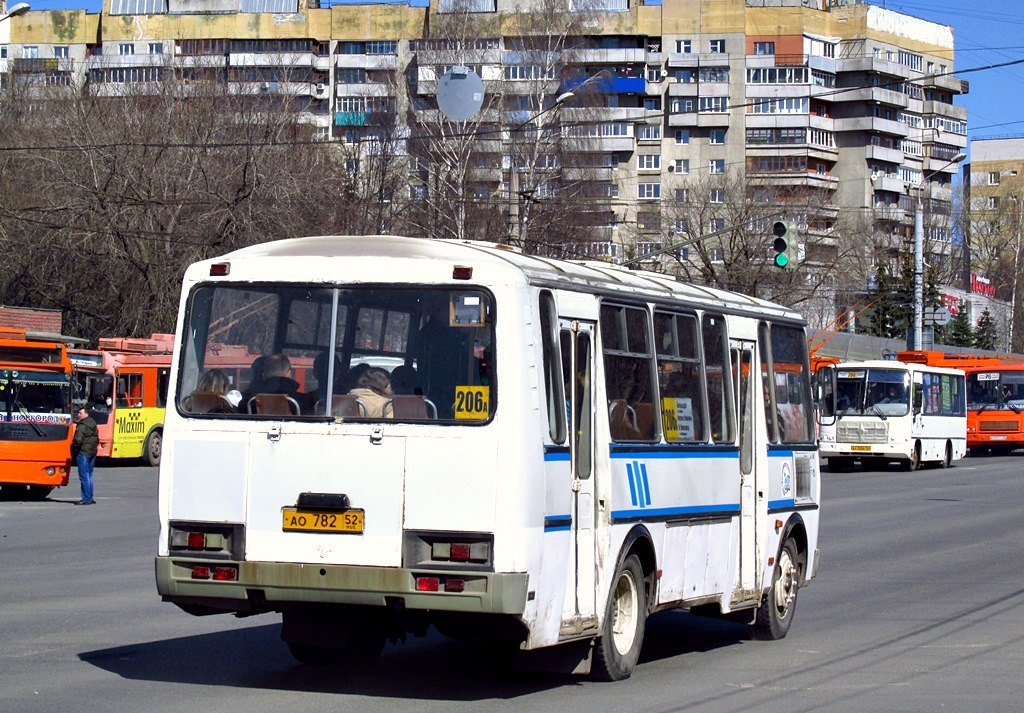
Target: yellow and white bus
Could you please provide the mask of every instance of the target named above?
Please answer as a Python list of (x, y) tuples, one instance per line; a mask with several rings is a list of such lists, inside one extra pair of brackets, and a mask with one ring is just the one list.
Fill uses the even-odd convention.
[[(816, 572), (820, 487), (804, 322), (798, 314), (775, 304), (596, 262), (559, 262), (488, 244), (382, 236), (301, 238), (263, 244), (192, 265), (185, 273), (160, 475), (157, 586), (162, 597), (192, 614), (281, 612), (283, 639), (301, 662), (372, 658), (388, 641), (433, 625), (447, 635), (486, 633), (509, 640), (524, 652), (560, 645), (576, 669), (609, 681), (628, 677), (637, 663), (649, 614), (675, 608), (745, 619), (756, 638), (781, 639), (791, 627), (798, 591)], [(291, 378), (251, 379), (250, 393), (230, 401), (198, 388), (219, 351), (237, 346), (268, 361), (314, 360), (300, 390)], [(381, 399), (366, 392), (370, 372), (389, 376)]]

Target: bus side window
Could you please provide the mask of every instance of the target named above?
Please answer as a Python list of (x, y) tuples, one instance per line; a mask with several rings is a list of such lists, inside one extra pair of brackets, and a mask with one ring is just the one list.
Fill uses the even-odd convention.
[(721, 315), (704, 314), (702, 327), (706, 385), (712, 440), (716, 443), (734, 443), (734, 420), (730, 373), (726, 346), (725, 319)]
[(657, 434), (657, 420), (653, 416), (654, 399), (649, 331), (647, 311), (641, 308), (612, 305), (601, 305), (601, 323), (610, 432), (613, 441), (653, 441)]

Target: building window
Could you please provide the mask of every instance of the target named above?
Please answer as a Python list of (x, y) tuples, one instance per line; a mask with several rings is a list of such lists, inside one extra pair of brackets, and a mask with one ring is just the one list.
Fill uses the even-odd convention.
[(661, 124), (644, 124), (639, 126), (637, 139), (642, 141), (645, 140), (661, 140)]
[(754, 42), (754, 55), (775, 55), (775, 42)]
[(682, 145), (689, 144), (690, 140), (690, 134), (689, 129), (676, 129), (675, 132), (675, 143), (678, 145)]
[(714, 54), (719, 53), (725, 53), (725, 39), (711, 39), (709, 45), (709, 51)]
[(648, 67), (646, 75), (647, 81), (654, 83), (661, 82), (663, 78), (662, 74), (662, 70), (658, 67)]
[(159, 55), (163, 54), (163, 42), (149, 42), (148, 45), (148, 54), (153, 55)]
[(676, 40), (676, 52), (679, 53), (688, 54), (692, 53), (692, 44), (691, 40)]
[(998, 209), (999, 205), (999, 197), (987, 197), (986, 202), (986, 209), (990, 210), (994, 210)]
[(688, 233), (688, 220), (684, 218), (676, 219), (673, 223), (672, 232), (676, 234), (684, 234)]
[(38, 46), (23, 46), (23, 57), (27, 59), (35, 59), (39, 57), (39, 50)]
[(709, 199), (709, 203), (720, 204), (725, 204), (725, 193), (724, 189), (718, 188), (714, 188), (710, 190)]
[(725, 174), (725, 159), (712, 159), (709, 163), (709, 172), (712, 174)]
[(725, 144), (726, 129), (713, 129), (709, 131), (710, 143), (713, 144)]
[(658, 154), (651, 154), (647, 155), (638, 155), (638, 170), (660, 170), (661, 166), (661, 156)]
[(679, 69), (675, 71), (675, 81), (678, 83), (692, 83), (696, 82), (697, 76), (693, 69)]
[(69, 56), (69, 47), (66, 45), (58, 45), (53, 47), (53, 54), (55, 58), (63, 59), (67, 59)]
[(638, 183), (638, 199), (648, 199), (653, 200), (660, 199), (661, 195), (661, 187), (660, 183)]
[(122, 56), (127, 56), (135, 54), (135, 49), (134, 44), (130, 43), (120, 43), (118, 46), (118, 54)]
[[(689, 189), (685, 188), (676, 188), (674, 191), (674, 201), (677, 203), (685, 203), (688, 201), (689, 193)], [(686, 229), (683, 230), (678, 232), (685, 232)]]
[(660, 111), (662, 107), (661, 98), (660, 96), (658, 97), (644, 97), (644, 109), (650, 111)]
[(728, 97), (699, 97), (699, 112), (704, 113), (723, 113), (728, 111)]
[[(637, 216), (638, 228), (645, 232), (653, 232), (661, 230), (661, 218), (659, 213), (655, 212), (638, 212)], [(640, 251), (640, 254), (645, 254), (659, 250), (661, 246), (655, 243), (648, 243), (646, 249)]]
[[(724, 263), (724, 248), (712, 248), (710, 251), (710, 261), (713, 263)], [(718, 219), (711, 222), (712, 229), (710, 232), (720, 229), (724, 230), (724, 220)], [(721, 221), (721, 228), (714, 227)]]
[(1000, 184), (1000, 176), (999, 172), (988, 172), (987, 177), (987, 185), (995, 186)]
[(670, 113), (676, 114), (685, 113), (694, 113), (696, 104), (694, 98), (670, 98)]
[(676, 159), (671, 166), (673, 172), (680, 174), (689, 174), (690, 170), (690, 164), (689, 159)]

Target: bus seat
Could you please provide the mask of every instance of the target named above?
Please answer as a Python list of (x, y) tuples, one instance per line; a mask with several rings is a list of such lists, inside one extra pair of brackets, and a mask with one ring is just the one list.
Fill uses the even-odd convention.
[(293, 398), (285, 394), (279, 394), (259, 393), (249, 399), (248, 406), (249, 413), (262, 414), (285, 415), (297, 415), (301, 414), (301, 410), (297, 401)]
[(635, 410), (636, 427), (642, 437), (652, 437), (655, 432), (654, 424), (655, 416), (655, 412), (653, 404), (648, 402), (636, 403)]
[[(332, 396), (332, 411), (330, 415), (345, 418), (366, 418), (368, 413), (365, 404), (356, 397), (350, 394), (336, 394)], [(323, 407), (323, 403), (318, 401), (317, 409), (318, 414)]]
[(609, 402), (609, 425), (612, 438), (616, 440), (638, 440), (641, 436), (637, 427), (636, 412), (623, 398)]
[(407, 420), (437, 419), (437, 409), (433, 402), (421, 395), (402, 394), (395, 394), (384, 406), (383, 411), (386, 415), (390, 406), (393, 418)]
[(236, 413), (235, 409), (223, 394), (212, 392), (194, 392), (187, 397), (184, 403), (185, 408), (192, 413)]

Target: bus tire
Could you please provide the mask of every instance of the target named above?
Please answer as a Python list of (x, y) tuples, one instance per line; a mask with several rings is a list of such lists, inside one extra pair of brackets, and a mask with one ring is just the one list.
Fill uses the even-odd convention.
[(602, 681), (619, 681), (629, 677), (638, 661), (644, 637), (647, 605), (643, 572), (638, 555), (630, 554), (623, 562), (614, 579), (607, 606), (601, 635), (596, 639), (592, 672), (593, 677)]
[(797, 545), (794, 539), (789, 537), (780, 551), (773, 573), (771, 585), (756, 613), (755, 620), (748, 626), (752, 639), (768, 641), (782, 639), (788, 634), (795, 611), (799, 586), (799, 565)]
[(162, 434), (160, 430), (153, 430), (147, 437), (143, 449), (143, 458), (148, 465), (154, 467), (159, 466), (162, 452)]
[(901, 464), (901, 468), (906, 471), (916, 471), (920, 466), (920, 442), (916, 442), (912, 451), (911, 457), (902, 461)]
[(941, 462), (941, 468), (947, 469), (951, 467), (952, 463), (952, 447), (951, 443), (947, 441), (945, 448), (944, 458)]

